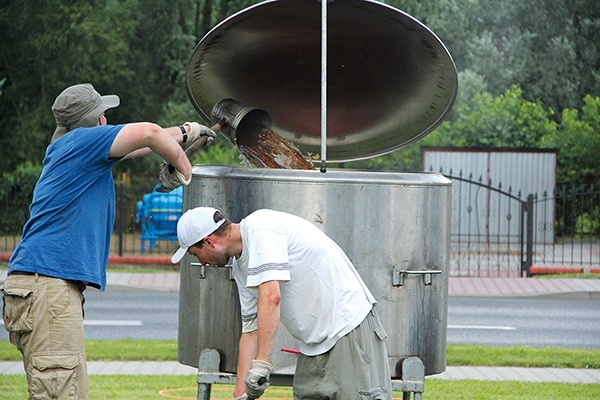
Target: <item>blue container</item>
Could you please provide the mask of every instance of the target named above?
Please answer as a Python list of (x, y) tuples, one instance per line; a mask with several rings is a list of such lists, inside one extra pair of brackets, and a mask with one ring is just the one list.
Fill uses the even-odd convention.
[(136, 222), (141, 224), (141, 253), (144, 254), (146, 250), (146, 241), (148, 241), (148, 252), (151, 252), (156, 246), (158, 240), (168, 240), (171, 242), (177, 240), (177, 223), (182, 213), (183, 188), (179, 187), (168, 193), (163, 193), (156, 191), (156, 188), (150, 193), (143, 195), (142, 201), (137, 201), (137, 211)]

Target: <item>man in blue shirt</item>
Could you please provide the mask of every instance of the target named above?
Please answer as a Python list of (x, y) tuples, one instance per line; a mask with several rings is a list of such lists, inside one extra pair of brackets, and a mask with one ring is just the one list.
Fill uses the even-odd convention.
[(215, 133), (208, 128), (195, 122), (187, 122), (180, 126), (165, 128), (147, 122), (108, 126), (104, 112), (119, 105), (119, 99), (116, 95), (102, 96), (89, 84), (78, 84), (65, 89), (56, 99), (52, 107), (57, 126), (45, 155), (42, 172), (34, 190), (29, 219), (24, 226), (22, 239), (10, 258), (8, 276), (2, 290), (5, 303), (3, 317), (11, 342), (22, 352), (30, 399), (88, 399), (87, 372), (83, 328), (83, 291), (87, 285), (105, 290), (110, 240), (115, 218), (115, 199), (112, 167), (121, 160), (154, 152), (176, 168), (172, 173), (164, 168), (159, 180), (168, 191), (191, 181), (191, 165), (179, 143), (192, 142), (203, 135), (214, 137)]

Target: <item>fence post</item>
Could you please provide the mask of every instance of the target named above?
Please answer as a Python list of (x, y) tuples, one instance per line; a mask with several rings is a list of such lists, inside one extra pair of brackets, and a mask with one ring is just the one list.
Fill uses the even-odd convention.
[(531, 277), (531, 268), (533, 261), (533, 248), (534, 220), (534, 194), (529, 194), (527, 198), (526, 213), (527, 211), (526, 242), (526, 251), (525, 270), (521, 273), (525, 272), (526, 277)]
[(119, 212), (118, 219), (119, 221), (118, 226), (119, 238), (118, 255), (121, 256), (123, 255), (123, 234), (124, 226), (123, 228), (124, 208), (124, 184), (121, 180), (118, 184), (118, 208)]

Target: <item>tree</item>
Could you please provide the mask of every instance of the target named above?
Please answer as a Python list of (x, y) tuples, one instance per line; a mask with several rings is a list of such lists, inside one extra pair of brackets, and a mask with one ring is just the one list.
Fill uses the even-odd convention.
[[(374, 169), (417, 171), (421, 169), (420, 147), (424, 145), (434, 146), (488, 148), (539, 148), (541, 143), (545, 143), (548, 148), (556, 144), (545, 139), (556, 135), (557, 123), (551, 119), (552, 111), (545, 109), (541, 102), (531, 102), (524, 99), (522, 91), (518, 86), (514, 85), (498, 96), (494, 96), (487, 92), (478, 93), (471, 99), (458, 106), (455, 111), (456, 115), (455, 119), (445, 121), (431, 133), (419, 141), (391, 154), (356, 164), (363, 168)], [(472, 78), (477, 81), (476, 77)]]
[[(160, 121), (167, 125), (198, 119), (198, 115), (189, 104), (184, 81), (186, 66), (195, 45), (206, 32), (219, 21), (251, 2), (245, 1), (206, 0), (153, 1), (147, 0), (100, 0), (92, 2), (81, 0), (57, 1), (5, 0), (0, 6), (0, 30), (3, 36), (0, 46), (0, 171), (10, 171), (23, 162), (41, 163), (55, 125), (50, 108), (54, 99), (64, 88), (75, 83), (92, 82), (100, 93), (113, 93), (121, 96), (121, 106), (107, 113), (110, 123), (137, 121)], [(157, 161), (151, 159), (120, 165), (117, 171), (140, 172), (156, 169)]]
[(584, 105), (580, 113), (577, 109), (567, 109), (563, 110), (561, 122), (555, 134), (547, 136), (544, 140), (546, 146), (560, 148), (558, 159), (558, 175), (560, 184), (573, 185), (589, 185), (593, 184), (596, 188), (600, 187), (600, 164), (597, 159), (600, 152), (600, 97), (594, 97), (587, 95), (583, 100)]
[[(432, 29), (445, 44), (454, 58), (459, 71), (471, 70), (484, 78), (487, 89), (492, 95), (499, 95), (511, 85), (517, 84), (522, 88), (524, 98), (530, 101), (540, 101), (548, 107), (557, 110), (582, 107), (581, 101), (586, 94), (594, 95), (600, 92), (600, 3), (592, 0), (575, 0), (567, 2), (560, 0), (498, 0), (494, 1), (472, 0), (432, 0), (425, 2), (410, 0), (388, 0), (387, 3), (411, 14)], [(562, 114), (558, 113), (553, 118), (559, 120)]]
[(428, 143), (445, 146), (486, 148), (503, 147), (521, 148), (526, 147), (537, 148), (542, 138), (554, 134), (557, 124), (549, 118), (553, 115), (553, 110), (546, 110), (540, 101), (532, 102), (524, 99), (522, 90), (514, 84), (502, 94), (498, 96), (493, 96), (487, 92), (478, 93), (470, 102), (459, 105), (457, 111), (458, 116), (454, 122), (447, 121), (426, 138)]
[(131, 21), (130, 7), (118, 7), (117, 1), (108, 2), (105, 9), (94, 9), (89, 1), (66, 1), (50, 0), (42, 2), (7, 0), (0, 9), (0, 29), (5, 37), (0, 42), (0, 79), (4, 83), (0, 100), (0, 118), (2, 129), (0, 140), (0, 170), (7, 171), (24, 161), (40, 162), (55, 126), (50, 107), (55, 97), (69, 84), (92, 81), (101, 93), (121, 88), (119, 83), (128, 80), (130, 72), (122, 55), (129, 51), (127, 43), (122, 39), (132, 34), (131, 26), (121, 21)]
[[(129, 86), (138, 92), (132, 94), (133, 105), (146, 112), (139, 119), (156, 122), (162, 126), (168, 126), (186, 121), (197, 121), (208, 125), (211, 121), (202, 121), (189, 100), (185, 85), (185, 75), (188, 62), (196, 45), (209, 30), (228, 16), (257, 1), (193, 0), (165, 1), (139, 0), (138, 19), (131, 58), (129, 64), (136, 77), (144, 77), (143, 86), (136, 82), (129, 82)], [(147, 174), (157, 174), (160, 159), (155, 156), (121, 162), (116, 169), (117, 172), (125, 172), (138, 179), (147, 179)], [(224, 152), (232, 152), (232, 144), (220, 138), (216, 145), (210, 147), (196, 156), (195, 162), (207, 159), (219, 164), (225, 160)], [(126, 110), (125, 115), (132, 115), (134, 110)]]
[[(122, 98), (121, 106), (107, 113), (111, 123), (147, 120), (167, 125), (200, 118), (191, 106), (185, 88), (185, 72), (190, 55), (201, 38), (220, 21), (258, 1), (250, 0), (47, 0), (42, 2), (29, 0), (5, 0), (0, 5), (0, 111), (0, 171), (9, 171), (22, 162), (40, 163), (54, 127), (50, 106), (58, 93), (67, 86), (79, 82), (92, 82), (101, 93), (116, 93)], [(465, 116), (458, 112), (462, 104), (475, 99), (480, 92), (492, 98), (506, 95), (506, 89), (515, 84), (521, 89), (521, 99), (557, 112), (547, 117), (560, 123), (565, 108), (581, 111), (585, 94), (597, 96), (600, 91), (600, 3), (592, 0), (530, 0), (492, 0), (386, 0), (385, 2), (407, 12), (430, 27), (449, 49), (459, 70), (460, 86), (455, 108), (447, 119), (448, 124)], [(390, 155), (394, 168), (418, 168), (418, 144)], [(150, 158), (121, 164), (116, 171), (138, 175), (156, 171), (159, 160)], [(471, 126), (487, 126), (486, 132), (500, 132), (489, 125), (492, 121), (473, 121)], [(440, 134), (432, 133), (419, 144), (449, 134), (440, 127)], [(481, 137), (490, 143), (506, 141), (503, 137), (495, 138)], [(384, 168), (386, 163), (378, 159), (368, 163)], [(464, 139), (452, 136), (457, 144)], [(526, 137), (524, 143), (536, 144)], [(500, 126), (504, 126), (497, 118), (494, 123)]]

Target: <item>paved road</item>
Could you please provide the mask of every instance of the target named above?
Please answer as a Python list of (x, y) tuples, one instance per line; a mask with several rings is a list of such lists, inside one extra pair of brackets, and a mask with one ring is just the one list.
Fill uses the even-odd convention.
[[(575, 299), (597, 302), (600, 298), (600, 280), (571, 279), (477, 278), (451, 278), (449, 280), (449, 296), (501, 297), (508, 298), (529, 297)], [(588, 383), (600, 384), (600, 370), (596, 369), (513, 368), (509, 367), (448, 367), (445, 373), (427, 378), (438, 379), (515, 380), (531, 382), (551, 382)], [(194, 375), (198, 372), (190, 367), (174, 362), (128, 362), (89, 362), (89, 374), (187, 374)], [(137, 274), (112, 273), (108, 277), (109, 285), (173, 291), (177, 291), (179, 287), (179, 273)], [(18, 362), (0, 362), (0, 374), (23, 374), (22, 364)], [(0, 273), (0, 281), (4, 281), (6, 272), (3, 269)]]
[(516, 298), (497, 298), (451, 297), (449, 300), (447, 342), (452, 343), (477, 344), (506, 346), (515, 345), (546, 347), (567, 347), (600, 349), (600, 301), (560, 299)]
[[(502, 345), (549, 346), (600, 348), (600, 308), (597, 301), (559, 299), (456, 297), (449, 297), (447, 343)], [(177, 339), (179, 296), (178, 292), (139, 289), (111, 286), (105, 294), (95, 290), (86, 291), (86, 315), (85, 324), (86, 338), (98, 340), (131, 338), (136, 339), (166, 340)], [(0, 339), (9, 339), (6, 331), (0, 329)]]

